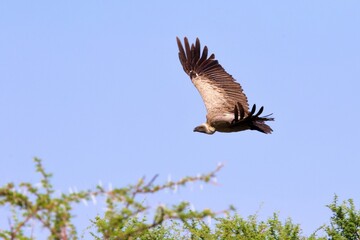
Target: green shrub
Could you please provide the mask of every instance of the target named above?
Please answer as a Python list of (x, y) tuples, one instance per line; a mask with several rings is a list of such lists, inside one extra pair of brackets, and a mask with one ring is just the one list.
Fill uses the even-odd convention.
[[(293, 223), (290, 218), (282, 222), (276, 213), (266, 220), (259, 220), (257, 215), (252, 215), (245, 219), (238, 214), (232, 206), (225, 210), (218, 212), (207, 209), (200, 211), (191, 211), (188, 202), (183, 202), (172, 206), (160, 205), (155, 208), (144, 204), (143, 200), (149, 194), (153, 194), (176, 187), (182, 187), (191, 182), (211, 182), (222, 166), (220, 165), (210, 173), (194, 177), (186, 177), (177, 181), (171, 181), (164, 184), (155, 184), (156, 176), (147, 182), (142, 178), (134, 185), (107, 190), (99, 185), (94, 190), (87, 190), (55, 196), (55, 191), (50, 181), (52, 176), (44, 170), (41, 160), (35, 158), (36, 170), (41, 176), (41, 186), (21, 182), (17, 187), (11, 182), (0, 188), (0, 207), (10, 207), (12, 216), (7, 229), (0, 229), (0, 239), (37, 239), (33, 235), (34, 225), (30, 224), (32, 220), (37, 222), (36, 226), (46, 230), (49, 239), (79, 239), (76, 227), (72, 222), (74, 217), (72, 213), (73, 206), (83, 201), (88, 201), (95, 197), (101, 197), (106, 199), (107, 210), (104, 214), (93, 219), (90, 234), (95, 239), (139, 239), (143, 240), (160, 239), (191, 239), (218, 240), (222, 239), (235, 240), (295, 240), (299, 239), (320, 240), (328, 239), (341, 240), (360, 240), (360, 211), (356, 210), (353, 200), (348, 200), (339, 205), (337, 196), (335, 196), (333, 202), (326, 206), (331, 210), (332, 214), (329, 225), (320, 226), (310, 237), (302, 236), (300, 225)], [(323, 236), (317, 236), (319, 230), (323, 230)], [(214, 224), (208, 224), (207, 219), (211, 219)], [(227, 215), (219, 218), (219, 213)], [(156, 209), (152, 213), (150, 209)]]

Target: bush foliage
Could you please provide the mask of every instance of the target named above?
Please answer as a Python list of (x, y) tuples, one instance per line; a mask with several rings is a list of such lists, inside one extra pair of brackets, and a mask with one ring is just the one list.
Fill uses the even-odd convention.
[[(35, 159), (36, 170), (41, 176), (41, 184), (21, 183), (17, 185), (9, 183), (0, 188), (0, 206), (11, 211), (8, 227), (0, 227), (0, 238), (5, 239), (35, 239), (40, 236), (34, 236), (34, 226), (41, 227), (41, 234), (47, 234), (47, 239), (57, 239), (61, 240), (82, 238), (78, 233), (76, 227), (73, 223), (74, 217), (72, 213), (73, 207), (84, 201), (89, 201), (102, 196), (106, 201), (106, 210), (104, 214), (91, 220), (92, 224), (89, 234), (94, 239), (205, 239), (213, 240), (222, 239), (236, 240), (240, 239), (263, 240), (330, 239), (341, 240), (345, 239), (356, 240), (360, 239), (360, 211), (356, 210), (354, 203), (352, 199), (339, 203), (336, 195), (333, 202), (327, 206), (332, 213), (330, 224), (319, 227), (311, 236), (303, 236), (300, 225), (294, 224), (290, 218), (284, 221), (280, 220), (278, 214), (274, 214), (266, 220), (261, 220), (255, 215), (244, 218), (237, 214), (232, 206), (220, 212), (215, 212), (209, 209), (199, 211), (191, 210), (189, 202), (182, 202), (176, 205), (170, 206), (161, 205), (150, 208), (155, 210), (152, 214), (149, 210), (150, 206), (144, 204), (143, 200), (146, 195), (157, 193), (177, 187), (181, 187), (191, 182), (202, 182), (209, 183), (213, 181), (216, 174), (223, 166), (220, 165), (210, 173), (194, 177), (186, 177), (177, 181), (170, 181), (164, 184), (155, 184), (156, 176), (147, 182), (142, 178), (134, 185), (108, 190), (99, 185), (94, 189), (57, 195), (50, 181), (53, 176), (45, 171), (40, 159)], [(208, 219), (212, 219), (213, 224), (209, 224)], [(35, 220), (36, 225), (32, 224)]]

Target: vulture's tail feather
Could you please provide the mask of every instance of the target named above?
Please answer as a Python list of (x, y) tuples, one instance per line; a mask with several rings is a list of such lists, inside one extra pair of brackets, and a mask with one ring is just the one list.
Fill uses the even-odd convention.
[(256, 130), (266, 134), (270, 134), (273, 131), (270, 126), (269, 126), (264, 122), (267, 121), (274, 121), (274, 118), (268, 118), (271, 114), (264, 117), (258, 117), (254, 118), (252, 122), (251, 123), (251, 130)]

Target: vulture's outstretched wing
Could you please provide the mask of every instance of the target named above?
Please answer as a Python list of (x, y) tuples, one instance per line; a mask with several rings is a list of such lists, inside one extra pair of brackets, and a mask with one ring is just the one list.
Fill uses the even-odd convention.
[(184, 42), (185, 49), (178, 37), (177, 42), (179, 50), (179, 58), (184, 70), (190, 77), (193, 83), (199, 92), (205, 104), (208, 115), (227, 113), (234, 113), (234, 106), (240, 103), (246, 114), (249, 112), (247, 98), (243, 91), (242, 87), (235, 80), (232, 76), (225, 71), (215, 58), (214, 54), (207, 58), (208, 52), (206, 45), (201, 53), (200, 41), (197, 37), (196, 43), (190, 46), (187, 38), (185, 36)]

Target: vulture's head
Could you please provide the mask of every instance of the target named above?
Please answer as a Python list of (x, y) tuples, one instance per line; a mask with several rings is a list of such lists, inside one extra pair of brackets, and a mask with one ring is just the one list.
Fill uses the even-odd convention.
[(196, 127), (195, 127), (193, 131), (196, 132), (197, 132), (208, 134), (212, 134), (216, 132), (214, 131), (216, 131), (214, 127), (212, 127), (208, 124), (206, 123), (204, 123), (200, 125)]

